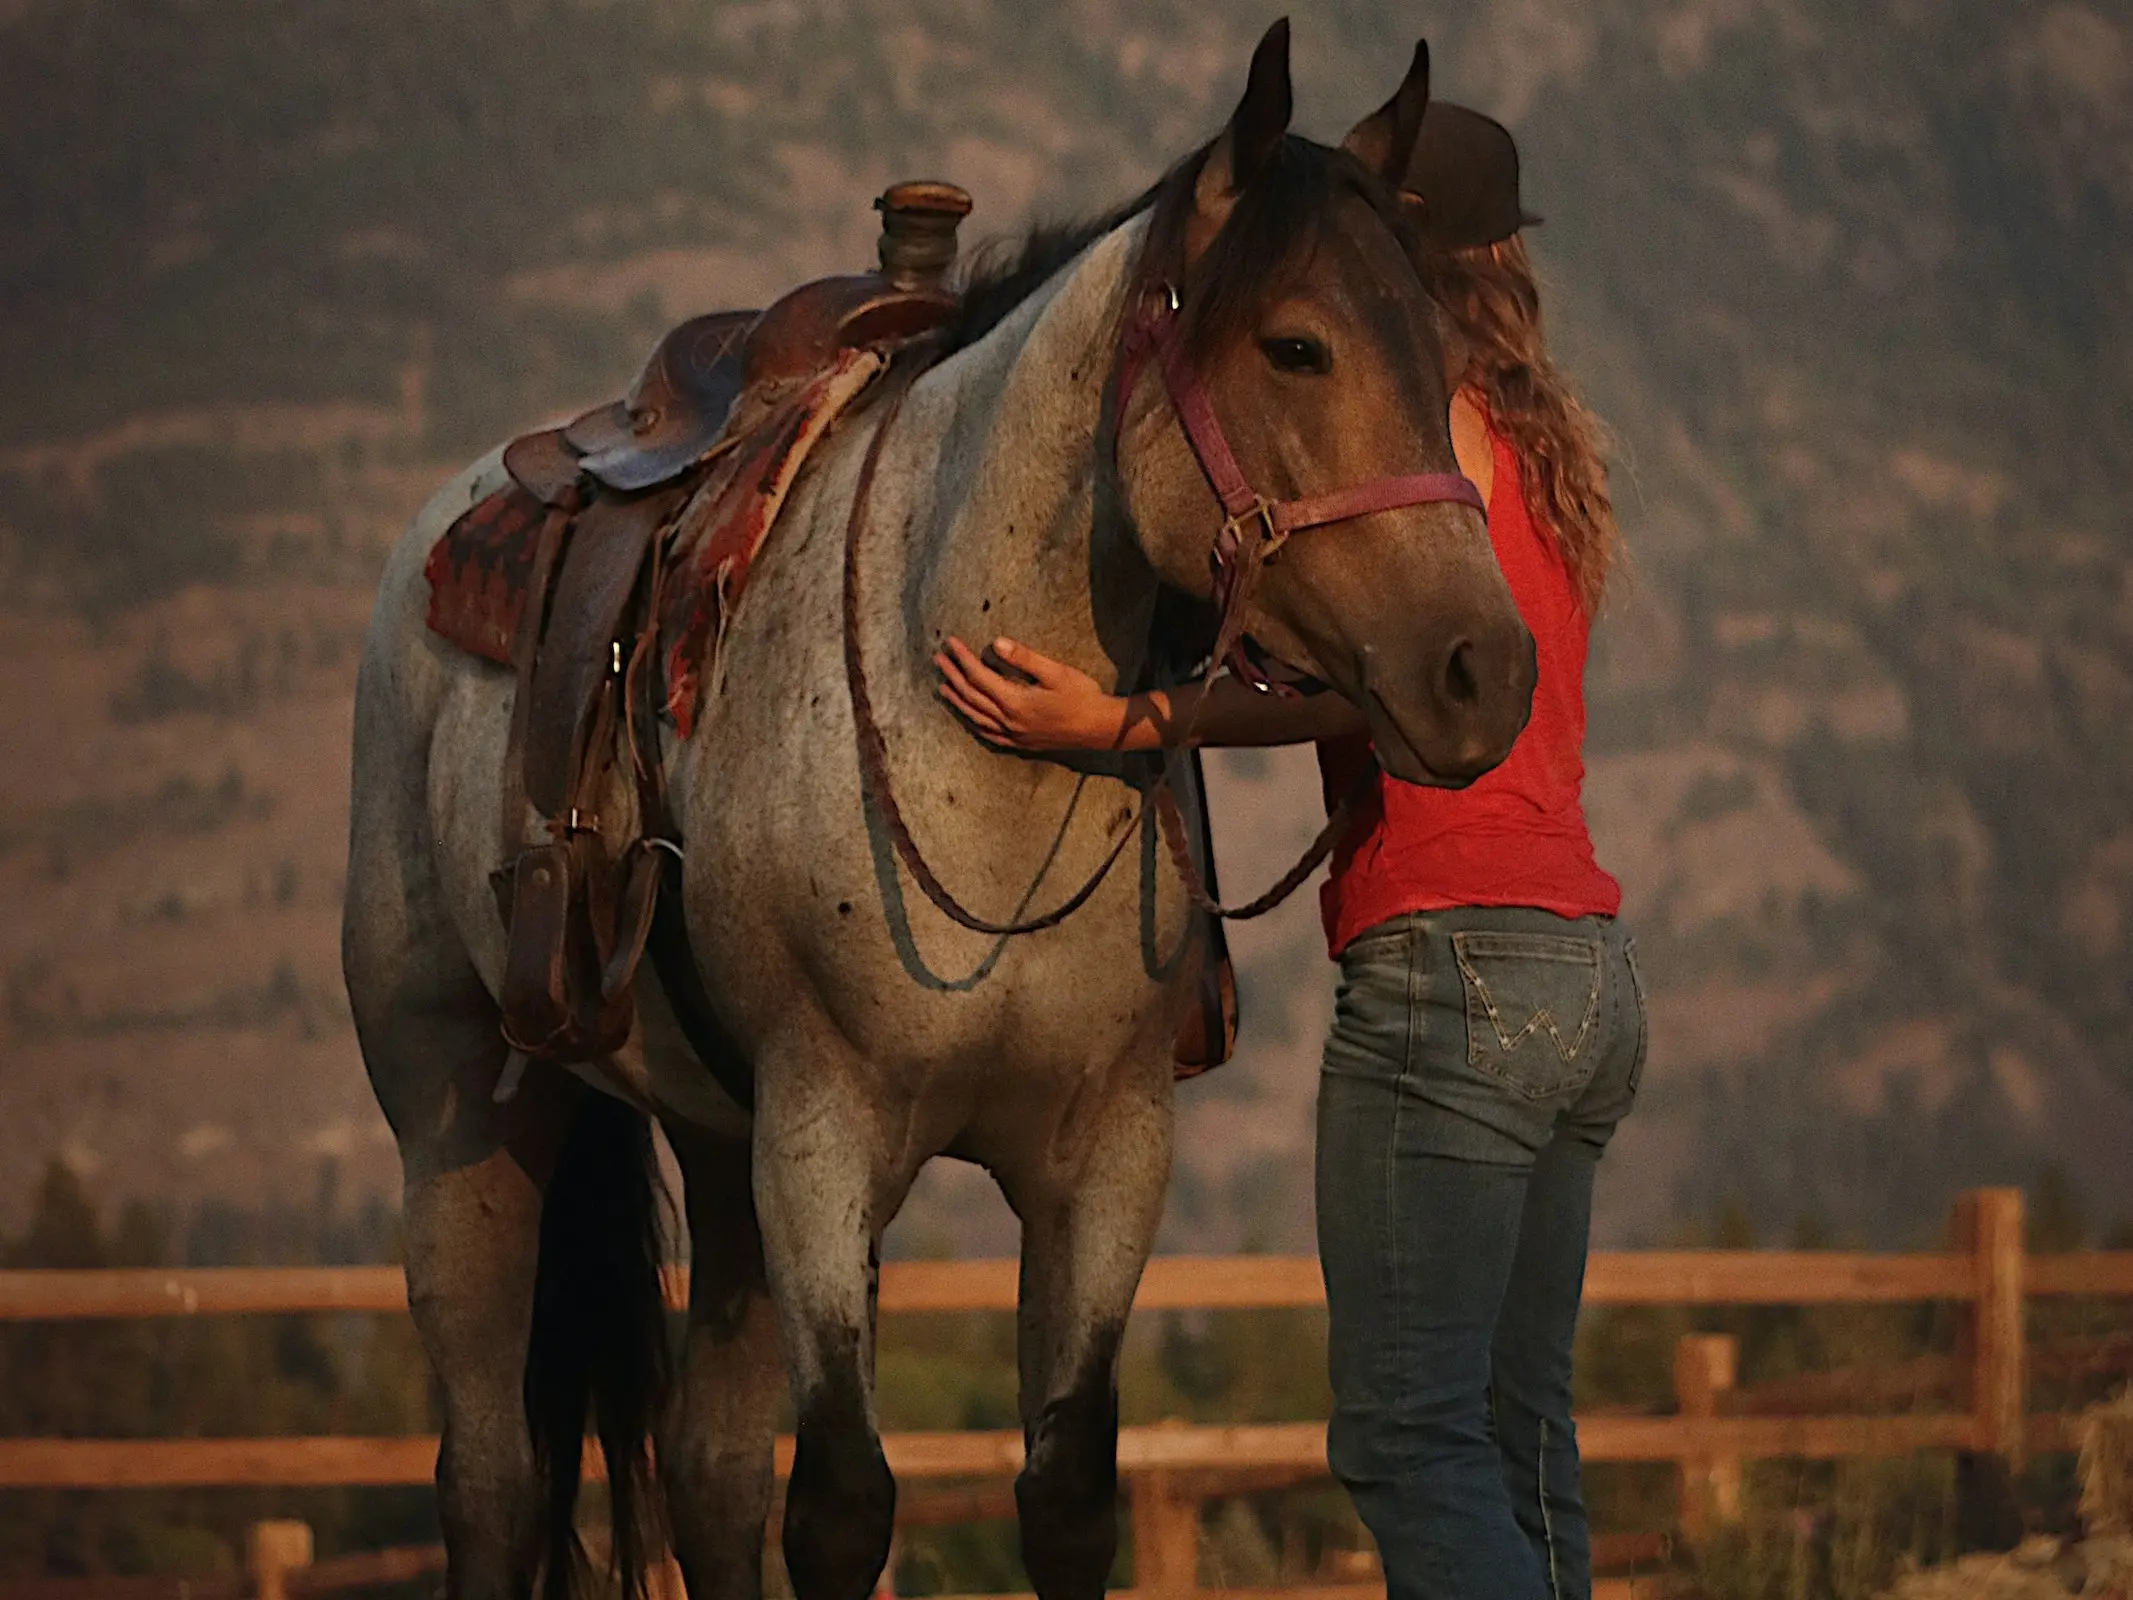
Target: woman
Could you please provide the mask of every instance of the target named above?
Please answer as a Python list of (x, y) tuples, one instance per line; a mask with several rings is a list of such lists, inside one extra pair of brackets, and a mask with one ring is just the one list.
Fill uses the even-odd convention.
[[(1493, 544), (1539, 655), (1533, 719), (1504, 764), (1462, 791), (1418, 787), (1383, 776), (1334, 860), (1321, 897), (1330, 950), (1342, 969), (1336, 1015), (1325, 1049), (1318, 1117), (1318, 1228), (1328, 1296), (1334, 1413), (1328, 1453), (1379, 1545), (1393, 1600), (1567, 1600), (1590, 1595), (1590, 1551), (1570, 1409), (1572, 1342), (1583, 1281), (1596, 1162), (1634, 1096), (1645, 1050), (1643, 1001), (1613, 879), (1596, 864), (1582, 811), (1583, 664), (1618, 539), (1591, 422), (1544, 353), (1536, 283), (1520, 236), (1516, 152), (1503, 128), (1473, 113), (1433, 103), (1408, 184), (1432, 252), (1429, 271), (1471, 357), (1450, 412), (1459, 466), (1484, 492)], [(1280, 698), (1219, 678), (1208, 689), (1114, 697), (1084, 675), (1003, 638), (987, 660), (956, 639), (939, 656), (944, 698), (988, 741), (1017, 750), (1150, 749), (1179, 741), (1240, 747), (1317, 740), (1328, 797), (1346, 793), (1372, 757), (1361, 714), (1333, 694)]]

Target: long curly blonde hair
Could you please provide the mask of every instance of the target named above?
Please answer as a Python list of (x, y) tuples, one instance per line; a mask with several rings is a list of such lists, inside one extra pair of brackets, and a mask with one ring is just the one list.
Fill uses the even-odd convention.
[(1469, 349), (1464, 386), (1480, 398), (1493, 429), (1511, 446), (1520, 463), (1528, 513), (1556, 542), (1587, 616), (1596, 614), (1621, 546), (1601, 450), (1602, 426), (1580, 401), (1545, 351), (1538, 286), (1523, 240), (1515, 235), (1492, 245), (1432, 255), (1426, 266), (1431, 287)]

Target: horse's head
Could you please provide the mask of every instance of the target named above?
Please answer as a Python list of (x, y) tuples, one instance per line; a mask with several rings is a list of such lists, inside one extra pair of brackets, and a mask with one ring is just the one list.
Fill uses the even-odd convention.
[[(1286, 23), (1277, 23), (1257, 48), (1244, 95), (1223, 134), (1171, 174), (1155, 202), (1137, 297), (1176, 290), (1172, 360), (1204, 394), (1249, 489), (1270, 502), (1313, 499), (1377, 485), (1457, 472), (1447, 413), (1456, 364), (1389, 176), (1405, 171), (1428, 97), (1427, 52), (1421, 48), (1400, 91), (1335, 150), (1287, 133), (1291, 104)], [(1534, 648), (1493, 554), (1482, 511), (1453, 499), (1401, 500), (1396, 490), (1374, 496), (1392, 505), (1296, 530), (1250, 589), (1242, 622), (1267, 650), (1331, 684), (1367, 714), (1383, 767), (1408, 781), (1461, 785), (1503, 760), (1527, 718), (1535, 679)], [(1227, 515), (1211, 488), (1206, 446), (1190, 437), (1149, 358), (1121, 401), (1120, 464), (1127, 505), (1147, 558), (1166, 581), (1202, 597), (1211, 594), (1210, 544)], [(1265, 527), (1239, 524), (1245, 542), (1264, 537)]]

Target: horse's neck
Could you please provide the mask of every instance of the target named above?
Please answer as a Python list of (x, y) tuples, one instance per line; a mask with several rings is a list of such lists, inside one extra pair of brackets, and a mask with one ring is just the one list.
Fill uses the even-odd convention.
[(929, 656), (939, 631), (961, 632), (977, 646), (1006, 633), (1109, 682), (1132, 663), (1113, 659), (1137, 626), (1144, 632), (1153, 589), (1144, 565), (1120, 528), (1093, 515), (1100, 416), (1116, 314), (1144, 230), (1138, 220), (1105, 237), (987, 336), (929, 376), (912, 398), (935, 421), (906, 462), (915, 489), (905, 614), (924, 636), (910, 642)]

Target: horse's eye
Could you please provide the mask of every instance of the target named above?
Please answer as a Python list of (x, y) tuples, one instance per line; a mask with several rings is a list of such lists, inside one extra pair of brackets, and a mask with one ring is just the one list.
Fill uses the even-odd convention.
[(1325, 345), (1314, 338), (1295, 336), (1277, 336), (1261, 340), (1261, 349), (1273, 366), (1282, 372), (1322, 374), (1331, 370), (1331, 356)]

